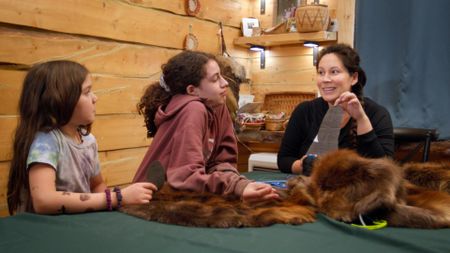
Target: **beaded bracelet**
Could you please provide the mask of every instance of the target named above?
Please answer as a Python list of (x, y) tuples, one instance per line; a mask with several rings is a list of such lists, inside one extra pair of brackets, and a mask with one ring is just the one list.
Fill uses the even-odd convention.
[(107, 205), (107, 209), (108, 211), (112, 211), (112, 204), (111, 197), (111, 193), (110, 189), (106, 188), (108, 189), (105, 189), (106, 199)]
[(118, 210), (121, 206), (122, 198), (121, 189), (118, 187), (114, 187), (113, 191), (116, 193), (117, 202), (118, 204), (117, 203), (117, 208)]

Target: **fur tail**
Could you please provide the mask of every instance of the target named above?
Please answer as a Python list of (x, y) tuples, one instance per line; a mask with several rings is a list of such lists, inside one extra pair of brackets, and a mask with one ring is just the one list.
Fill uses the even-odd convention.
[(388, 220), (389, 225), (403, 227), (428, 228), (446, 228), (450, 227), (450, 195), (444, 192), (434, 191), (419, 187), (410, 185), (407, 185), (408, 196), (406, 198), (406, 204), (397, 204), (395, 207), (393, 212), (389, 215)]
[(405, 173), (405, 179), (414, 184), (418, 186), (424, 187), (430, 190), (442, 191), (450, 194), (450, 162), (442, 162), (438, 163), (432, 162), (428, 162), (426, 163), (408, 163), (403, 166)]
[(446, 228), (450, 227), (450, 219), (444, 215), (437, 215), (433, 211), (426, 209), (413, 206), (403, 205), (397, 205), (394, 211), (390, 213), (387, 219), (389, 226), (399, 227), (420, 228), (425, 229)]

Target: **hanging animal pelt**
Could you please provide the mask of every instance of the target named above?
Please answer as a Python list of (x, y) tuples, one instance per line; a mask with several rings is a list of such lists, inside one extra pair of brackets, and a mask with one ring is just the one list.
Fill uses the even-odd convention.
[(276, 223), (297, 225), (315, 221), (317, 212), (339, 221), (352, 223), (362, 216), (387, 220), (388, 226), (418, 228), (443, 228), (450, 227), (450, 196), (448, 187), (450, 178), (449, 163), (436, 164), (428, 163), (400, 166), (389, 158), (375, 159), (364, 158), (349, 150), (339, 150), (327, 154), (316, 160), (311, 177), (300, 176), (290, 179), (286, 190), (279, 190), (281, 200), (275, 200), (258, 203), (246, 203), (236, 197), (174, 190), (166, 183), (162, 189), (156, 193), (149, 204), (122, 207), (119, 211), (151, 221), (187, 226), (224, 228), (233, 227), (255, 227), (268, 226)]
[(235, 118), (236, 119), (238, 107), (239, 96), (240, 86), (242, 82), (247, 82), (246, 75), (246, 71), (243, 65), (242, 65), (232, 58), (228, 56), (222, 56), (220, 55), (215, 57), (220, 67), (223, 77), (227, 80), (230, 90), (227, 94), (226, 104), (231, 116), (234, 122)]
[(221, 73), (228, 82), (231, 92), (228, 92), (226, 102), (227, 107), (233, 120), (236, 121), (238, 107), (240, 84), (247, 81), (246, 76), (246, 72), (245, 67), (232, 58), (227, 51), (226, 45), (223, 32), (223, 27), (222, 22), (219, 22), (220, 45), (221, 51), (220, 55), (216, 55), (216, 59), (221, 69)]

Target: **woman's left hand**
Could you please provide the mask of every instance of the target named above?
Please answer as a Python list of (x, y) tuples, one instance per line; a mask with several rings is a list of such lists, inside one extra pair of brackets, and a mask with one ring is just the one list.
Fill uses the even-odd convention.
[(360, 102), (355, 94), (351, 92), (347, 91), (343, 93), (335, 100), (334, 106), (339, 106), (350, 115), (353, 119), (357, 121), (357, 122), (367, 117), (364, 111)]
[(346, 112), (356, 121), (357, 127), (357, 135), (361, 135), (367, 133), (373, 129), (372, 125), (361, 104), (359, 100), (355, 94), (348, 91), (341, 94), (335, 101), (334, 106), (339, 106)]

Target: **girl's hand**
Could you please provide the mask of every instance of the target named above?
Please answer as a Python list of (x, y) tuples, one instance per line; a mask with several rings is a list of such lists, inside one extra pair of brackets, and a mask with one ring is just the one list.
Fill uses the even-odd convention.
[(250, 182), (245, 188), (242, 195), (243, 201), (248, 202), (255, 202), (273, 199), (279, 199), (279, 196), (275, 189), (271, 186), (267, 184), (255, 182)]
[(154, 184), (147, 182), (141, 182), (139, 183), (135, 183), (129, 186), (122, 189), (122, 204), (125, 205), (142, 204), (149, 203), (152, 198), (153, 193), (157, 190), (157, 188)]

